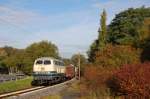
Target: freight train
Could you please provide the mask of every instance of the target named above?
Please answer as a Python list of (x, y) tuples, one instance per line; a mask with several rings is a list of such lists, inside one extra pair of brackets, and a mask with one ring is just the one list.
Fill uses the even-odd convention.
[(33, 70), (33, 80), (31, 84), (34, 85), (50, 85), (54, 83), (59, 83), (71, 78), (75, 77), (76, 73), (76, 69), (77, 70), (75, 66), (71, 65), (67, 66), (66, 67), (63, 61), (50, 57), (42, 57), (37, 59), (36, 59), (34, 63)]

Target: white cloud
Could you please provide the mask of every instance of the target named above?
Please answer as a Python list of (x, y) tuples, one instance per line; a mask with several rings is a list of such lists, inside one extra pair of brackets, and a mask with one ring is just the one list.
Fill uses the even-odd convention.
[(21, 10), (15, 9), (5, 6), (0, 6), (0, 22), (8, 23), (11, 24), (15, 26), (15, 25), (18, 26), (22, 26), (26, 24), (31, 23), (33, 21), (41, 20), (45, 20), (46, 18), (46, 17), (39, 15), (36, 13), (30, 12), (32, 11)]

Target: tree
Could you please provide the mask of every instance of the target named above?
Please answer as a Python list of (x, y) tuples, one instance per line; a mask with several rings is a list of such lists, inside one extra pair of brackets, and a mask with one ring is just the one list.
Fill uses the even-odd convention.
[(106, 40), (107, 30), (106, 26), (107, 28), (106, 23), (106, 12), (104, 9), (101, 15), (100, 24), (100, 28), (98, 32), (99, 32), (98, 43), (98, 49), (103, 50), (106, 44)]
[(146, 41), (146, 40), (150, 38), (150, 16), (149, 18), (145, 18), (140, 29), (137, 30), (139, 30), (138, 39), (140, 43), (140, 44), (144, 44)]
[(107, 38), (107, 33), (106, 18), (106, 12), (104, 9), (101, 15), (100, 23), (100, 27), (98, 31), (99, 35), (98, 34), (98, 39), (94, 41), (90, 47), (90, 50), (88, 52), (88, 56), (89, 58), (88, 57), (89, 62), (94, 62), (95, 60), (95, 56), (96, 54), (95, 53), (100, 50), (102, 51), (105, 47), (106, 46)]
[(26, 74), (31, 74), (32, 70), (32, 67), (35, 59), (41, 57), (50, 57), (59, 58), (59, 55), (57, 46), (51, 43), (52, 42), (44, 41), (40, 41), (42, 42), (34, 43), (32, 44), (25, 49), (17, 49), (12, 47), (6, 46), (4, 48), (0, 49), (0, 62), (2, 65), (7, 67), (9, 71), (9, 73), (14, 73), (22, 71), (23, 72)]
[(73, 64), (73, 65), (78, 66), (78, 61), (80, 57), (80, 63), (81, 68), (83, 68), (83, 67), (87, 61), (85, 57), (85, 56), (80, 54), (80, 55), (79, 57), (79, 54), (74, 54), (71, 58), (71, 60)]
[(129, 9), (119, 13), (120, 14), (117, 14), (108, 27), (108, 40), (110, 43), (117, 44), (130, 45), (132, 45), (136, 46), (134, 45), (141, 43), (139, 42), (140, 40), (139, 35), (141, 31), (139, 31), (143, 25), (143, 23), (144, 19), (150, 17), (150, 8), (140, 7), (142, 8), (138, 8), (132, 9), (134, 8), (129, 8)]
[(13, 54), (16, 50), (17, 49), (10, 46), (4, 46), (3, 48), (7, 54), (8, 57)]
[(25, 51), (30, 57), (31, 55), (33, 59), (40, 57), (50, 57), (59, 58), (58, 48), (53, 44), (51, 42), (45, 41), (40, 41), (42, 42), (34, 43), (32, 44), (25, 49)]
[(7, 55), (6, 51), (2, 48), (0, 48), (0, 67), (5, 67), (2, 62), (4, 58), (6, 58)]
[[(8, 69), (10, 74), (11, 73), (16, 73), (20, 71), (22, 66), (23, 66), (23, 61), (22, 63), (23, 59), (23, 54), (24, 50), (20, 49), (15, 49), (14, 51), (14, 47), (13, 49), (12, 47), (13, 53), (9, 54), (9, 56), (5, 57), (2, 62), (2, 64), (6, 66)], [(10, 52), (12, 51), (10, 50), (9, 50)]]
[(32, 71), (32, 67), (34, 62), (36, 58), (43, 57), (50, 57), (59, 58), (59, 55), (57, 46), (51, 43), (52, 42), (44, 41), (40, 41), (42, 42), (34, 43), (32, 44), (25, 49), (24, 59), (23, 60), (24, 66), (22, 67), (24, 72), (28, 74), (30, 74)]
[(90, 49), (90, 51), (89, 49), (87, 53), (88, 55), (88, 61), (90, 62), (94, 62), (96, 57), (97, 45), (97, 40), (96, 40), (91, 44)]
[(65, 64), (66, 65), (70, 65), (71, 63), (71, 59), (65, 58), (62, 59)]

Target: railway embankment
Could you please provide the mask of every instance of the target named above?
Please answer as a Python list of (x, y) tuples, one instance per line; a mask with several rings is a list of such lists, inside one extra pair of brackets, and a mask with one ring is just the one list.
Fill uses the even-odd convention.
[(52, 96), (57, 95), (61, 93), (72, 84), (77, 80), (75, 79), (73, 79), (62, 83), (51, 86), (47, 86), (47, 87), (36, 90), (23, 93), (19, 94), (16, 94), (12, 96), (5, 98), (8, 99), (44, 99), (44, 97), (48, 96)]
[(81, 95), (80, 88), (80, 81), (78, 80), (76, 80), (72, 83), (68, 83), (66, 87), (64, 87), (64, 89), (59, 92), (60, 93), (55, 94), (42, 97), (41, 99), (80, 99)]

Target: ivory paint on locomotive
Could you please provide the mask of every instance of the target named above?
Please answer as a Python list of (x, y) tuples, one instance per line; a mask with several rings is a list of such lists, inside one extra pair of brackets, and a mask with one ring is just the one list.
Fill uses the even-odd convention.
[(32, 85), (48, 85), (54, 83), (58, 83), (64, 81), (64, 80), (73, 78), (75, 75), (75, 70), (73, 66), (74, 65), (65, 66), (63, 61), (61, 60), (56, 59), (51, 57), (42, 57), (37, 59), (36, 59), (34, 63), (33, 70), (33, 78)]

